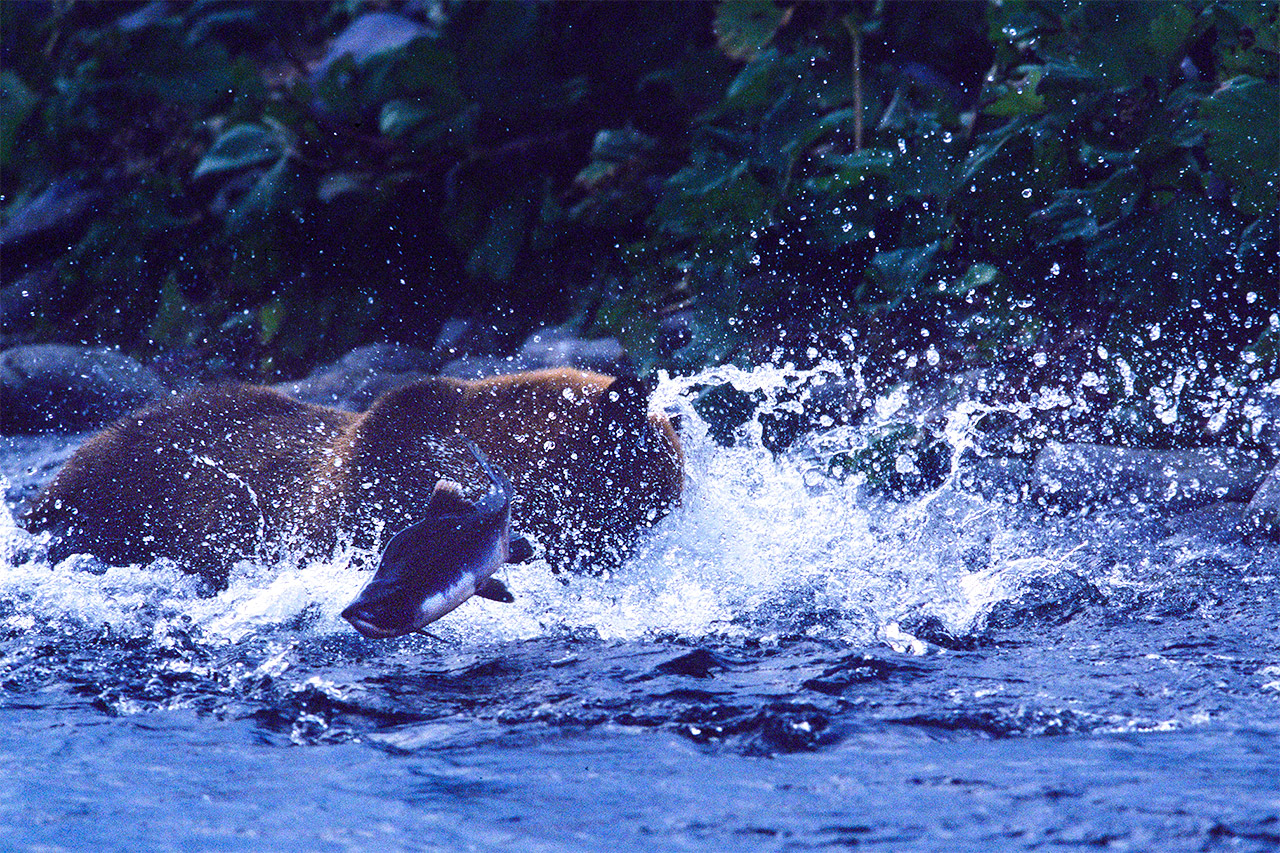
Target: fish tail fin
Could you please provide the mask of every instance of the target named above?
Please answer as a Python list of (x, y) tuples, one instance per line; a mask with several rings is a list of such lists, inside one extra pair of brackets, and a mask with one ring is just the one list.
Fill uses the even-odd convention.
[(475, 459), (481, 469), (489, 479), (493, 485), (508, 500), (512, 492), (511, 484), (504, 472), (492, 465), (485, 455), (473, 441), (465, 437), (461, 440)]

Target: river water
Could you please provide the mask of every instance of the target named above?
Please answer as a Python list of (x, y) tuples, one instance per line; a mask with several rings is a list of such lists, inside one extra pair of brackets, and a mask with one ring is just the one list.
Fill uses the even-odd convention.
[(212, 597), (173, 565), (107, 566), (81, 555), (51, 566), (41, 542), (14, 523), (16, 496), (48, 476), (84, 435), (4, 440), (0, 460), (10, 493), (0, 527), (0, 850), (821, 850), (1275, 850), (1280, 838), (1280, 548), (1244, 545), (1233, 531), (1242, 507), (1221, 503), (1174, 512), (1129, 504), (1086, 512), (1047, 507), (1026, 493), (966, 490), (960, 464), (970, 422), (959, 405), (946, 430), (956, 464), (941, 487), (897, 502), (825, 467), (832, 451), (857, 447), (858, 429), (822, 424), (781, 453), (765, 449), (758, 421), (749, 420), (727, 447), (689, 405), (696, 389), (725, 381), (779, 408), (776, 391), (823, 378), (814, 372), (762, 368), (663, 381), (654, 404), (683, 410), (688, 469), (686, 500), (612, 577), (555, 577), (540, 560), (504, 570), (515, 604), (473, 599), (420, 635), (389, 641), (363, 640), (338, 615), (366, 580), (337, 555), (331, 564), (240, 565), (226, 590)]

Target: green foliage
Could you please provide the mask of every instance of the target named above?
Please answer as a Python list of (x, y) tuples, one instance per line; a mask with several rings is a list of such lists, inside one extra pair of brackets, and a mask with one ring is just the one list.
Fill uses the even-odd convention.
[[(441, 319), (466, 312), (521, 316), (529, 325), (578, 315), (627, 341), (643, 365), (685, 368), (826, 347), (852, 328), (866, 347), (893, 353), (944, 327), (966, 359), (1012, 358), (1084, 312), (1113, 325), (1198, 322), (1196, 306), (1227, 300), (1235, 313), (1220, 351), (1267, 353), (1279, 296), (1255, 283), (1275, 280), (1278, 67), (1276, 3), (1247, 2), (1102, 3), (1053, 0), (948, 3), (726, 2), (615, 4), (519, 3), (426, 4), (367, 3), (279, 4), (202, 0), (188, 4), (0, 4), (3, 30), (32, 36), (8, 40), (0, 85), (0, 164), (6, 171), (6, 219), (52, 185), (101, 189), (102, 203), (53, 239), (5, 247), (5, 280), (52, 265), (57, 275), (38, 334), (106, 339), (136, 351), (193, 345), (256, 371), (291, 372), (370, 337), (428, 341)], [(692, 341), (676, 354), (658, 351), (658, 320), (673, 311), (686, 316)]]
[(1100, 295), (1109, 302), (1130, 301), (1143, 307), (1152, 306), (1157, 310), (1142, 312), (1151, 315), (1166, 313), (1168, 306), (1188, 303), (1205, 292), (1207, 283), (1225, 272), (1232, 259), (1229, 236), (1234, 229), (1225, 226), (1225, 214), (1199, 195), (1180, 192), (1165, 206), (1140, 212), (1126, 220), (1124, 230), (1101, 235), (1092, 241), (1085, 256), (1090, 271), (1097, 282)]
[(778, 30), (788, 14), (769, 0), (726, 0), (718, 5), (715, 18), (715, 29), (718, 44), (725, 53), (734, 59), (753, 60)]
[(855, 451), (836, 455), (828, 463), (829, 468), (844, 475), (859, 476), (867, 486), (895, 500), (916, 496), (939, 485), (948, 469), (951, 451), (945, 440), (930, 429), (910, 424), (892, 423), (871, 432), (864, 447)]
[(273, 162), (282, 157), (284, 148), (277, 134), (268, 128), (258, 124), (237, 124), (220, 135), (198, 163), (191, 177), (194, 182), (203, 177)]
[[(906, 4), (887, 4), (841, 20), (830, 7), (786, 7), (786, 15), (762, 16), (749, 4), (722, 4), (716, 17), (721, 49), (744, 64), (719, 101), (695, 119), (688, 164), (670, 179), (649, 223), (671, 257), (684, 259), (667, 279), (694, 284), (752, 277), (757, 311), (786, 310), (802, 293), (822, 294), (850, 324), (869, 323), (870, 334), (898, 334), (896, 315), (949, 315), (975, 354), (1004, 352), (1034, 343), (1028, 332), (1058, 323), (1084, 306), (1142, 319), (1194, 319), (1193, 307), (1243, 286), (1236, 250), (1252, 221), (1277, 207), (1275, 16), (1274, 4), (1016, 2), (980, 7), (930, 6), (959, 37), (986, 41), (995, 69), (978, 56), (969, 72), (941, 80), (904, 61), (923, 26)], [(1250, 345), (1245, 328), (1280, 307), (1271, 287), (1222, 349)], [(720, 353), (748, 352), (728, 329)], [(724, 293), (696, 291), (694, 306), (719, 303)], [(981, 87), (970, 100), (946, 87), (948, 83)], [(699, 271), (704, 266), (730, 267), (734, 275)], [(754, 333), (749, 323), (738, 323), (738, 337)], [(995, 271), (974, 283), (974, 269)], [(1261, 268), (1276, 276), (1274, 258)]]
[(1275, 82), (1241, 76), (1228, 81), (1201, 103), (1197, 123), (1205, 135), (1205, 151), (1212, 168), (1232, 185), (1236, 205), (1249, 214), (1259, 215), (1275, 205), (1280, 188), (1280, 138), (1276, 126), (1280, 110), (1280, 89)]
[(38, 98), (24, 83), (19, 76), (6, 69), (0, 72), (0, 167), (10, 165), (15, 139), (19, 129), (31, 115), (38, 103)]

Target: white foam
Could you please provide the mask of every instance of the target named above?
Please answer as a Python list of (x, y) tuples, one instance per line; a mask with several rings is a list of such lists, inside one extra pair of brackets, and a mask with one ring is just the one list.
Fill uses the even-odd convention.
[[(853, 477), (843, 482), (825, 475), (824, 462), (834, 451), (858, 446), (858, 430), (835, 426), (810, 438), (793, 451), (777, 457), (763, 446), (759, 420), (749, 420), (734, 447), (718, 447), (691, 403), (696, 388), (723, 382), (763, 398), (762, 411), (797, 407), (781, 392), (849, 375), (842, 366), (829, 362), (807, 371), (767, 366), (750, 371), (725, 367), (681, 379), (662, 378), (652, 406), (681, 411), (689, 480), (684, 503), (643, 538), (631, 559), (611, 577), (555, 577), (542, 560), (503, 568), (498, 574), (517, 598), (512, 605), (473, 598), (431, 627), (433, 633), (468, 641), (530, 638), (556, 632), (590, 630), (606, 638), (633, 638), (653, 634), (700, 635), (723, 632), (762, 637), (798, 632), (861, 641), (882, 640), (903, 615), (922, 608), (955, 632), (969, 630), (996, 602), (1016, 594), (1028, 580), (1072, 561), (1070, 554), (1056, 554), (1020, 528), (1008, 507), (945, 487), (913, 502), (893, 503), (870, 496)], [(43, 556), (42, 542), (19, 528), (8, 510), (0, 510), (0, 626), (19, 631), (58, 625), (146, 636), (169, 622), (191, 620), (209, 639), (235, 643), (253, 634), (353, 634), (340, 615), (370, 576), (349, 569), (345, 555), (320, 563), (240, 564), (225, 591), (202, 598), (195, 580), (167, 561), (88, 572), (77, 557), (52, 566)], [(978, 413), (961, 405), (949, 420), (946, 435), (961, 448)]]

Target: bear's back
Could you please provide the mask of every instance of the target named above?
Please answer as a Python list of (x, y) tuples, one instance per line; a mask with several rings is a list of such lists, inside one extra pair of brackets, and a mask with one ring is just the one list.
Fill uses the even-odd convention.
[(58, 531), (62, 540), (55, 555), (84, 550), (112, 562), (137, 562), (164, 555), (183, 559), (204, 574), (223, 575), (228, 555), (245, 555), (294, 515), (303, 496), (296, 492), (326, 448), (356, 419), (350, 414), (303, 404), (269, 389), (254, 386), (230, 385), (206, 387), (125, 417), (89, 440), (76, 452), (27, 515), (28, 527)]
[(548, 469), (561, 470), (568, 466), (565, 451), (583, 441), (589, 426), (589, 413), (597, 400), (613, 380), (609, 377), (584, 371), (553, 369), (533, 373), (479, 380), (467, 386), (457, 414), (457, 428), (489, 453), (516, 483), (544, 474)]
[(678, 440), (666, 417), (647, 414), (648, 394), (638, 382), (570, 369), (556, 369), (473, 381), (430, 377), (387, 393), (360, 415), (305, 404), (269, 389), (251, 386), (212, 386), (123, 418), (81, 446), (27, 516), (28, 527), (62, 534), (52, 556), (86, 550), (110, 562), (140, 562), (169, 555), (219, 585), (238, 558), (261, 556), (264, 543), (323, 555), (343, 536), (363, 545), (420, 519), (440, 478), (456, 480), (477, 493), (488, 487), (458, 437), (469, 437), (513, 481), (515, 526), (540, 537), (553, 564), (567, 565), (579, 554), (621, 555), (639, 530), (655, 521), (679, 500), (683, 482), (683, 461)]
[(615, 556), (625, 549), (638, 530), (652, 523), (680, 499), (683, 483), (683, 456), (674, 430), (665, 416), (647, 414), (648, 396), (637, 380), (623, 380), (570, 368), (558, 368), (471, 381), (431, 377), (390, 392), (374, 404), (351, 431), (350, 466), (347, 493), (362, 491), (391, 528), (412, 522), (416, 508), (424, 504), (438, 478), (449, 478), (474, 489), (484, 487), (476, 469), (455, 437), (460, 434), (475, 442), (492, 462), (506, 472), (514, 486), (513, 514), (517, 528), (538, 535), (554, 562), (568, 564), (576, 552), (603, 551)]

